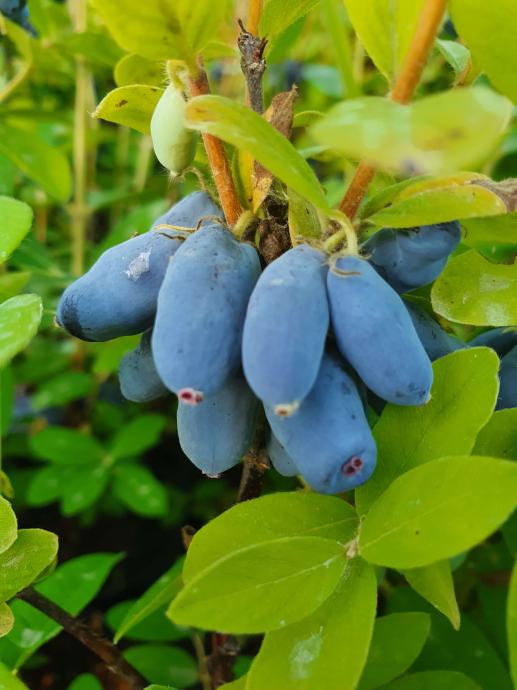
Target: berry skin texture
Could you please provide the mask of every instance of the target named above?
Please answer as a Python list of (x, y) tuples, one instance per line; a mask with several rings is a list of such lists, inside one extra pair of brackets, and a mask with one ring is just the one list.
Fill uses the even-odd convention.
[(394, 230), (386, 228), (373, 235), (362, 247), (362, 252), (382, 277), (400, 294), (433, 282), (443, 270), (451, 253), (461, 241), (461, 228), (458, 222), (449, 222), (406, 230)]
[(151, 346), (151, 330), (143, 334), (138, 346), (122, 358), (119, 369), (119, 381), (122, 395), (128, 400), (139, 403), (145, 403), (166, 395), (168, 391), (159, 377), (152, 357)]
[(328, 494), (338, 493), (355, 488), (367, 481), (374, 471), (376, 462), (376, 445), (367, 422), (359, 395), (355, 385), (343, 368), (337, 356), (326, 353), (323, 357), (319, 373), (314, 387), (301, 404), (297, 414), (284, 418), (275, 414), (271, 408), (266, 407), (266, 414), (273, 433), (305, 479), (317, 491)]
[(228, 378), (240, 369), (242, 332), (248, 300), (260, 273), (260, 264), (257, 252), (251, 245), (236, 241), (230, 232), (218, 223), (202, 227), (184, 242), (171, 261), (158, 297), (158, 307), (152, 339), (153, 356), (160, 376), (167, 387), (178, 395), (180, 401), (190, 405), (200, 403), (204, 397), (212, 395), (222, 388)]
[(295, 476), (300, 473), (291, 457), (288, 454), (285, 449), (275, 436), (271, 432), (266, 447), (266, 451), (273, 467), (281, 475), (287, 477)]
[(69, 333), (83, 340), (94, 341), (103, 341), (143, 332), (152, 326), (156, 309), (157, 296), (171, 257), (189, 234), (173, 229), (153, 229), (158, 225), (166, 223), (171, 225), (191, 228), (195, 226), (201, 217), (221, 213), (205, 192), (199, 192), (187, 196), (156, 221), (151, 230), (109, 249), (100, 256), (87, 273), (67, 287), (60, 300), (57, 311), (57, 322)]
[(485, 346), (492, 348), (501, 358), (517, 345), (517, 327), (499, 327), (487, 331), (477, 336), (468, 343), (471, 347)]
[(195, 132), (186, 128), (184, 122), (184, 114), (186, 103), (181, 91), (173, 85), (168, 85), (157, 104), (151, 119), (150, 126), (151, 136), (156, 157), (163, 166), (168, 169), (173, 176), (180, 175), (194, 160), (197, 138)]
[(433, 376), (431, 363), (419, 339), (407, 310), (401, 298), (378, 274), (366, 260), (353, 256), (334, 259), (328, 274), (328, 289), (332, 324), (340, 352), (356, 371), (368, 388), (385, 400), (400, 405), (423, 405), (429, 400)]
[(500, 384), (498, 399), (496, 406), (497, 410), (512, 408), (517, 407), (517, 346), (515, 346), (502, 358), (499, 372)]
[(177, 424), (179, 441), (183, 451), (193, 464), (210, 477), (214, 477), (237, 464), (247, 451), (252, 441), (257, 420), (259, 404), (242, 376), (230, 377), (218, 392), (206, 398), (202, 405), (193, 406), (185, 405), (178, 405)]
[(261, 400), (280, 414), (287, 415), (297, 409), (301, 400), (308, 394), (316, 379), (324, 349), (329, 323), (329, 311), (326, 290), (327, 259), (324, 254), (305, 245), (301, 245), (286, 252), (268, 266), (260, 277), (249, 301), (243, 333), (243, 366), (246, 377), (252, 389)]
[(463, 349), (468, 346), (458, 339), (444, 331), (437, 322), (422, 309), (414, 303), (408, 302), (404, 302), (418, 336), (429, 358), (432, 361), (451, 353), (459, 349)]

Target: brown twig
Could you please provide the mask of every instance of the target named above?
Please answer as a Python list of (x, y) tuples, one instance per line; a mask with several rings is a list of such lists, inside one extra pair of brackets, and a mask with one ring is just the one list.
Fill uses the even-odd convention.
[(241, 68), (246, 80), (250, 106), (257, 113), (262, 114), (264, 110), (264, 104), (262, 82), (263, 76), (266, 69), (266, 62), (263, 55), (267, 42), (267, 38), (261, 38), (246, 30), (240, 18), (238, 22), (241, 29), (241, 32), (238, 38), (238, 46), (241, 56)]
[(261, 493), (265, 473), (270, 468), (270, 464), (268, 456), (265, 450), (265, 423), (263, 420), (258, 426), (253, 443), (244, 459), (244, 466), (239, 489), (235, 503), (238, 503), (258, 497)]
[(80, 642), (98, 657), (112, 673), (122, 680), (133, 690), (142, 690), (149, 684), (143, 676), (130, 664), (124, 658), (120, 650), (113, 643), (101, 636), (83, 621), (76, 619), (59, 606), (33, 588), (29, 587), (17, 594), (17, 598), (26, 602), (56, 622), (69, 634)]
[[(420, 16), (418, 24), (400, 73), (389, 98), (398, 103), (405, 104), (409, 103), (419, 82), (446, 8), (447, 0), (427, 0)], [(353, 220), (375, 173), (375, 169), (367, 164), (361, 161), (349, 186), (340, 203), (339, 207), (349, 218)]]
[[(241, 214), (241, 207), (239, 202), (225, 150), (221, 141), (212, 135), (203, 132), (202, 137), (208, 159), (223, 211), (228, 225), (233, 226)], [(191, 77), (190, 84), (191, 96), (205, 95), (210, 93), (207, 75), (200, 62), (196, 75)]]

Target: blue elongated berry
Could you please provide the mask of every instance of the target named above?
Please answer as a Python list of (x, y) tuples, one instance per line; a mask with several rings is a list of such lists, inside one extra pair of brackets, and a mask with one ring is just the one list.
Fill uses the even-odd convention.
[[(150, 231), (130, 239), (104, 252), (86, 274), (67, 287), (60, 300), (56, 316), (58, 324), (71, 334), (84, 340), (102, 341), (143, 332), (152, 326), (156, 309), (157, 296), (170, 259), (189, 234), (174, 227), (194, 227), (203, 216), (221, 213), (205, 192), (199, 192), (187, 196), (156, 221)], [(159, 228), (164, 224), (170, 224), (173, 228)]]
[(260, 277), (249, 301), (244, 328), (242, 349), (243, 367), (248, 382), (255, 393), (264, 403), (274, 408), (278, 414), (287, 415), (296, 411), (300, 402), (309, 392), (315, 381), (323, 353), (329, 322), (329, 313), (326, 289), (326, 258), (323, 253), (305, 245), (301, 245), (286, 252), (267, 267)]
[(328, 289), (332, 324), (339, 349), (367, 386), (380, 397), (387, 401), (401, 405), (422, 405), (428, 401), (433, 378), (431, 363), (419, 339), (407, 310), (400, 296), (386, 283), (366, 260), (353, 256), (347, 256), (333, 260), (328, 276)]
[(486, 331), (469, 341), (469, 346), (475, 347), (480, 346), (490, 347), (501, 357), (505, 355), (517, 345), (517, 327), (499, 327)]
[(119, 381), (122, 395), (128, 400), (140, 403), (148, 402), (167, 394), (168, 390), (164, 385), (158, 375), (151, 352), (151, 331), (149, 330), (142, 335), (139, 345), (135, 349), (124, 356), (121, 361), (119, 368)]
[(413, 325), (422, 344), (430, 360), (433, 361), (459, 349), (467, 347), (465, 343), (444, 331), (437, 322), (422, 309), (415, 304), (410, 302), (404, 302), (412, 321)]
[(227, 229), (217, 223), (202, 228), (187, 239), (176, 253), (168, 268), (158, 299), (157, 313), (152, 339), (153, 356), (160, 376), (167, 387), (178, 395), (181, 402), (194, 405), (219, 390), (228, 378), (240, 368), (242, 331), (248, 300), (260, 273), (260, 264), (257, 252), (251, 245), (238, 242)]
[(496, 408), (497, 410), (517, 407), (517, 346), (515, 346), (502, 358), (499, 372), (500, 386)]
[(283, 476), (289, 477), (299, 474), (299, 471), (294, 462), (285, 449), (272, 432), (270, 433), (266, 448), (266, 450), (272, 465), (277, 472)]
[(179, 405), (177, 417), (178, 437), (183, 451), (196, 467), (209, 476), (214, 477), (237, 464), (247, 451), (253, 438), (258, 414), (259, 404), (243, 377), (236, 376), (228, 379), (218, 392), (206, 398), (201, 406)]
[(352, 489), (366, 482), (373, 472), (376, 464), (376, 446), (366, 419), (363, 407), (356, 386), (335, 355), (326, 353), (323, 357), (315, 385), (307, 397), (303, 400), (297, 413), (289, 417), (278, 417), (271, 408), (266, 407), (266, 414), (273, 433), (308, 483), (317, 491), (332, 494)]
[(379, 273), (397, 292), (402, 293), (433, 282), (443, 270), (451, 253), (461, 241), (461, 228), (457, 221), (402, 230), (394, 230), (386, 228), (373, 235), (362, 247), (362, 252)]

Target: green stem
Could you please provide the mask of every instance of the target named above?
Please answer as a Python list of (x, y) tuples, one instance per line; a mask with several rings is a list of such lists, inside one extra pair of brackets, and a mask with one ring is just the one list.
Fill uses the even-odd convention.
[(342, 0), (323, 0), (322, 5), (323, 18), (325, 26), (330, 36), (336, 58), (336, 62), (339, 70), (346, 98), (354, 98), (360, 95), (360, 91), (354, 77), (354, 70), (352, 53), (344, 21), (343, 8), (343, 4)]

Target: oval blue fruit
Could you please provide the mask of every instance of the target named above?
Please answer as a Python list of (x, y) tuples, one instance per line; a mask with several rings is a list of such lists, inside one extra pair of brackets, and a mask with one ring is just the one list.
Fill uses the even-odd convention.
[(140, 403), (148, 402), (163, 396), (168, 393), (168, 389), (163, 384), (156, 370), (151, 350), (151, 331), (147, 331), (142, 335), (139, 345), (132, 351), (128, 353), (122, 358), (119, 368), (119, 380), (122, 395), (128, 400)]
[(517, 407), (517, 346), (515, 346), (502, 358), (499, 372), (500, 386), (496, 409), (498, 410)]
[(288, 477), (295, 476), (300, 473), (294, 462), (285, 449), (272, 432), (271, 431), (266, 447), (266, 451), (273, 467), (280, 475)]
[(488, 330), (469, 341), (469, 346), (475, 347), (480, 346), (490, 347), (501, 357), (505, 355), (517, 345), (517, 327), (499, 327)]
[(243, 377), (237, 376), (229, 378), (223, 387), (215, 394), (206, 398), (201, 406), (179, 405), (177, 416), (178, 438), (183, 451), (196, 467), (209, 476), (215, 477), (239, 462), (248, 449), (253, 439), (259, 407), (258, 401), (249, 388)]
[[(201, 217), (222, 213), (205, 192), (199, 192), (187, 196), (156, 221), (150, 231), (130, 239), (104, 252), (86, 274), (67, 287), (59, 301), (56, 320), (68, 333), (84, 340), (102, 341), (143, 332), (152, 326), (156, 309), (157, 296), (170, 259), (188, 235), (181, 227), (190, 228), (195, 227)], [(164, 225), (174, 226), (169, 228), (160, 227)]]
[(332, 260), (328, 276), (328, 289), (332, 324), (339, 349), (367, 386), (380, 397), (390, 402), (401, 405), (423, 405), (429, 400), (433, 376), (431, 363), (419, 339), (407, 310), (401, 298), (382, 278), (367, 261), (355, 256), (346, 256)]
[(303, 400), (297, 413), (289, 417), (278, 417), (271, 408), (266, 407), (266, 414), (273, 433), (308, 483), (318, 492), (333, 494), (352, 489), (366, 482), (376, 467), (376, 445), (367, 422), (362, 404), (356, 386), (344, 369), (337, 356), (326, 353), (323, 357), (315, 385), (307, 397)]
[(259, 278), (249, 301), (244, 328), (242, 348), (243, 367), (248, 382), (255, 393), (264, 403), (274, 408), (278, 414), (287, 415), (296, 411), (301, 400), (308, 394), (316, 379), (324, 349), (329, 323), (329, 311), (326, 290), (326, 278), (327, 270), (325, 254), (306, 245), (301, 245), (286, 252), (268, 266)]
[(457, 338), (445, 332), (435, 320), (421, 308), (414, 303), (405, 301), (404, 303), (412, 320), (413, 325), (422, 344), (430, 360), (433, 361), (459, 349), (467, 348), (467, 345)]
[(248, 300), (260, 273), (260, 264), (257, 252), (251, 245), (238, 242), (227, 229), (218, 223), (202, 227), (184, 242), (171, 261), (159, 293), (156, 319), (152, 339), (153, 356), (160, 376), (167, 387), (178, 395), (181, 402), (195, 404), (219, 390), (228, 378), (240, 368), (242, 331)]

